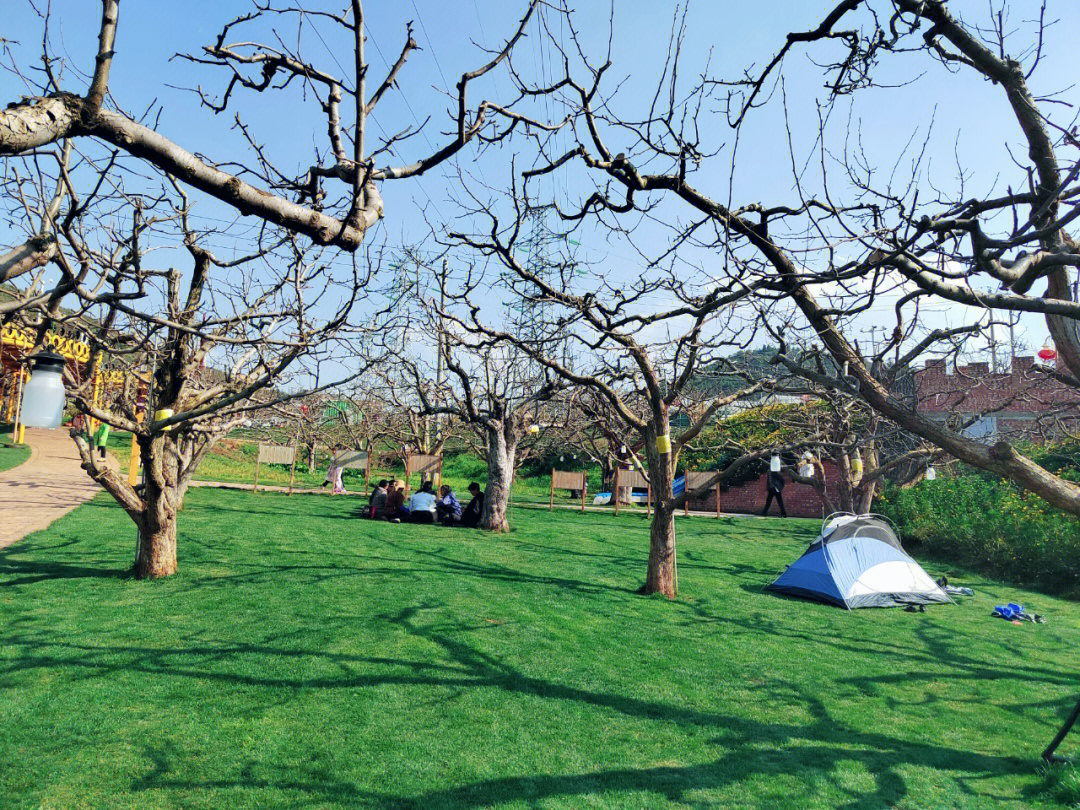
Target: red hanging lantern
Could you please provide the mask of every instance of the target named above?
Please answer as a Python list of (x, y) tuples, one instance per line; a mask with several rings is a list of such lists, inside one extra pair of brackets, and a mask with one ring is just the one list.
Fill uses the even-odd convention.
[(1038, 357), (1045, 362), (1049, 362), (1055, 360), (1057, 357), (1057, 351), (1049, 342), (1044, 344), (1043, 348), (1039, 350)]

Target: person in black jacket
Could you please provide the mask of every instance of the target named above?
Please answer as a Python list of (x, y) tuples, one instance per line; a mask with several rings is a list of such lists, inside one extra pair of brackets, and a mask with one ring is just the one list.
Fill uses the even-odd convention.
[(468, 490), (472, 497), (471, 499), (461, 514), (460, 520), (457, 525), (467, 528), (474, 528), (478, 526), (483, 506), (484, 494), (478, 483), (473, 482), (468, 485)]
[(785, 481), (781, 473), (776, 471), (769, 471), (767, 479), (767, 499), (762, 514), (763, 516), (768, 514), (772, 501), (775, 499), (779, 506), (781, 517), (786, 518), (786, 512), (782, 497), (782, 491), (785, 485)]

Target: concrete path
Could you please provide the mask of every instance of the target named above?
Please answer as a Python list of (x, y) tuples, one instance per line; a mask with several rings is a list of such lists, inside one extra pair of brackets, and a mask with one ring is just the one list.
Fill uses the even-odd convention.
[(101, 489), (82, 469), (76, 446), (65, 429), (53, 430), (26, 428), (25, 441), (31, 448), (31, 457), (16, 467), (0, 473), (0, 548), (8, 546), (32, 532), (46, 528), (55, 520), (94, 497)]
[[(241, 490), (242, 491), (253, 491), (254, 485), (250, 483), (224, 482), (195, 480), (190, 482), (191, 487)], [(329, 487), (323, 488), (309, 488), (293, 487), (292, 494), (316, 494), (331, 495), (332, 493)], [(286, 486), (259, 484), (257, 492), (265, 492), (288, 493), (290, 489)], [(342, 494), (349, 496), (361, 496), (366, 494), (361, 491), (348, 491)]]

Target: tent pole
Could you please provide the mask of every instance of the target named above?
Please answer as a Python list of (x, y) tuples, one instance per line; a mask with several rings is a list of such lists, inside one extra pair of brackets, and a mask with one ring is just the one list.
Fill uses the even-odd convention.
[(1073, 726), (1080, 717), (1080, 699), (1076, 704), (1065, 723), (1042, 754), (1043, 761), (1054, 763), (1071, 762), (1069, 758), (1058, 756), (1055, 752), (1058, 747), (1071, 730)]

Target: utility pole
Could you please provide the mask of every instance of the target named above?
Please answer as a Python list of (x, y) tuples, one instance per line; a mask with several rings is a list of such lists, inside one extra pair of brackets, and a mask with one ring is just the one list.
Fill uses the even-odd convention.
[(989, 328), (989, 335), (988, 339), (991, 353), (990, 368), (991, 373), (997, 373), (998, 369), (998, 360), (995, 324), (991, 321)]
[[(437, 397), (441, 397), (443, 381), (444, 330), (444, 324), (442, 313), (445, 308), (445, 290), (448, 272), (448, 263), (445, 258), (442, 263), (443, 274), (440, 283), (440, 300), (437, 321), (437, 353), (436, 376)], [(443, 414), (436, 414), (436, 445), (442, 440), (443, 424)]]
[(869, 327), (867, 330), (870, 334), (871, 343), (872, 349), (871, 349), (873, 357), (876, 358), (879, 350), (879, 344), (876, 335), (879, 331), (884, 334), (886, 330), (884, 326), (873, 325)]
[(1015, 313), (1010, 313), (1009, 320), (1010, 361), (1009, 372), (1010, 374), (1015, 369), (1016, 357), (1015, 334), (1015, 323), (1016, 317)]

